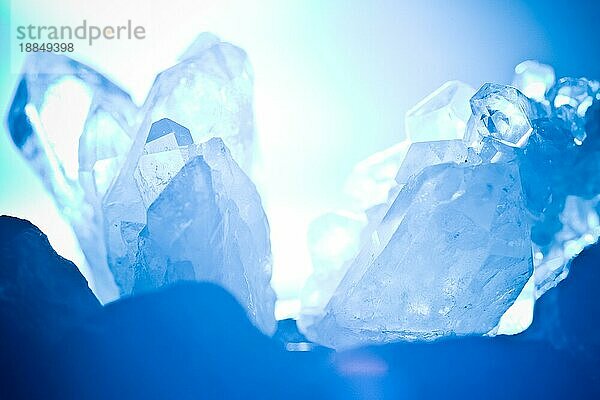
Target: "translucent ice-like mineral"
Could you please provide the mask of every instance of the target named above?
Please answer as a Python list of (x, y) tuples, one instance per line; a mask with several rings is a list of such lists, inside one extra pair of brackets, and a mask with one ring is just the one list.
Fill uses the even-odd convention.
[(405, 133), (411, 142), (416, 142), (440, 140), (463, 139), (466, 125), (470, 115), (469, 101), (475, 92), (472, 87), (459, 81), (450, 81), (443, 85), (408, 111), (405, 117)]
[(118, 295), (106, 264), (102, 239), (100, 203), (102, 197), (116, 176), (131, 145), (137, 110), (128, 94), (94, 70), (65, 56), (48, 53), (33, 53), (27, 58), (8, 116), (8, 127), (13, 140), (23, 155), (42, 178), (47, 188), (53, 195), (57, 204), (73, 228), (87, 257), (96, 285), (96, 292), (105, 300), (113, 299)]
[[(142, 109), (143, 118), (138, 136), (144, 136), (153, 122), (166, 118), (176, 121), (190, 130), (196, 143), (201, 143), (215, 136), (221, 137), (237, 162), (246, 172), (250, 172), (250, 167), (254, 142), (254, 124), (252, 104), (253, 94), (253, 72), (245, 52), (240, 48), (219, 40), (214, 35), (203, 33), (182, 56), (178, 64), (160, 73), (156, 79)], [(142, 146), (144, 142), (136, 142), (138, 149)]]
[(188, 129), (169, 119), (162, 119), (152, 124), (141, 155), (132, 170), (123, 169), (120, 176), (135, 184), (125, 187), (117, 184), (107, 196), (103, 206), (105, 218), (109, 266), (122, 293), (132, 293), (160, 287), (179, 280), (203, 280), (219, 283), (230, 291), (247, 309), (250, 316), (265, 332), (272, 333), (275, 328), (273, 309), (275, 298), (270, 286), (271, 268), (271, 255), (268, 223), (254, 185), (233, 159), (229, 151), (220, 138), (196, 145)]
[(528, 98), (516, 89), (512, 87), (498, 84), (487, 83), (481, 87), (477, 93), (470, 100), (472, 115), (469, 121), (470, 126), (465, 140), (472, 146), (476, 146), (481, 143), (483, 138), (488, 136), (501, 143), (513, 147), (523, 147), (532, 131), (530, 119), (531, 114), (531, 105)]
[[(343, 264), (344, 277), (335, 276), (336, 289), (320, 315), (311, 314), (300, 317), (299, 325), (310, 339), (337, 348), (394, 340), (430, 339), (447, 335), (516, 333), (525, 329), (531, 321), (535, 299), (567, 277), (571, 259), (600, 237), (600, 180), (596, 171), (600, 158), (600, 96), (597, 82), (584, 79), (561, 78), (556, 84), (552, 67), (528, 60), (515, 68), (514, 87), (497, 84), (485, 84), (469, 99), (470, 111), (461, 120), (468, 121), (463, 140), (454, 140), (447, 130), (456, 127), (451, 121), (455, 115), (447, 105), (448, 89), (457, 84), (451, 82), (436, 91), (407, 114), (407, 130), (411, 139), (401, 143), (402, 148), (411, 147), (394, 158), (397, 182), (382, 187), (379, 172), (384, 165), (391, 171), (393, 167), (382, 158), (370, 158), (369, 168), (362, 168), (361, 186), (366, 190), (368, 223), (360, 234), (361, 248)], [(327, 288), (319, 293), (331, 293), (331, 281), (320, 283)], [(382, 188), (377, 197), (367, 188)], [(312, 279), (311, 292), (319, 292)], [(423, 132), (424, 138), (413, 132)]]
[(443, 164), (426, 168), (403, 188), (383, 219), (351, 266), (325, 310), (323, 319), (308, 330), (309, 337), (334, 347), (344, 347), (363, 342), (436, 337), (449, 334), (484, 334), (496, 326), (500, 317), (513, 303), (533, 271), (528, 222), (523, 204), (520, 180), (516, 165), (510, 163), (467, 166)]
[(126, 93), (92, 69), (68, 58), (49, 53), (32, 55), (26, 62), (8, 117), (9, 129), (14, 142), (44, 180), (62, 210), (73, 226), (92, 271), (96, 293), (103, 301), (187, 279), (208, 280), (223, 285), (245, 306), (251, 318), (268, 334), (276, 328), (273, 314), (274, 294), (270, 287), (271, 257), (268, 224), (256, 189), (242, 168), (248, 171), (251, 166), (254, 132), (252, 106), (252, 71), (244, 51), (209, 34), (201, 34), (176, 65), (159, 74), (142, 108), (138, 110)]

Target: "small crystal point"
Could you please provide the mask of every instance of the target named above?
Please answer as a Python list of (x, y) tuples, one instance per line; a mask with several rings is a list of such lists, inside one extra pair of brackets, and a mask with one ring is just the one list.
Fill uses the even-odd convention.
[(405, 120), (405, 132), (411, 142), (416, 142), (457, 139), (463, 139), (466, 125), (470, 115), (469, 99), (475, 94), (475, 89), (468, 85), (459, 81), (449, 81), (428, 96), (406, 113)]
[(486, 83), (479, 90), (470, 100), (472, 114), (469, 124), (469, 128), (465, 139), (470, 146), (476, 147), (480, 145), (484, 137), (491, 136), (494, 140), (511, 147), (524, 147), (532, 131), (530, 119), (532, 112), (529, 99), (518, 90), (512, 87), (498, 84)]
[(217, 45), (221, 42), (219, 37), (209, 32), (203, 32), (198, 35), (194, 41), (185, 51), (179, 58), (178, 61), (183, 61), (195, 58), (201, 55), (205, 51), (212, 47), (212, 46)]
[(150, 131), (146, 140), (146, 145), (144, 148), (144, 152), (148, 153), (173, 150), (179, 147), (186, 146), (193, 144), (193, 139), (189, 130), (181, 125), (167, 118), (164, 118), (155, 122), (151, 125)]
[(457, 139), (453, 140), (446, 140), (438, 141), (413, 143), (410, 148), (396, 176), (396, 182), (400, 184), (406, 184), (410, 177), (417, 174), (428, 166), (452, 162), (458, 164), (464, 164), (470, 162), (476, 162), (477, 156), (469, 150), (462, 140)]

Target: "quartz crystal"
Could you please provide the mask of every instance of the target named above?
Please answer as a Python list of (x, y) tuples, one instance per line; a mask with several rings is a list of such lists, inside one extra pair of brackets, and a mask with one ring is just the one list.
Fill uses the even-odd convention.
[(472, 115), (469, 121), (468, 135), (466, 139), (469, 144), (476, 147), (481, 143), (483, 138), (488, 136), (501, 143), (513, 147), (523, 147), (532, 131), (530, 119), (531, 107), (529, 99), (513, 87), (496, 84), (488, 83), (481, 87), (477, 93), (470, 100)]
[(273, 311), (275, 296), (270, 286), (271, 268), (271, 255), (268, 223), (254, 185), (236, 163), (222, 140), (218, 137), (197, 145), (188, 129), (169, 119), (161, 119), (151, 126), (141, 155), (131, 170), (123, 169), (120, 178), (127, 177), (127, 182), (134, 182), (132, 186), (122, 187), (117, 184), (107, 196), (103, 208), (106, 221), (109, 264), (121, 293), (128, 294), (156, 288), (181, 280), (200, 280), (218, 283), (230, 291), (246, 308), (250, 317), (268, 334), (276, 329)]
[(307, 330), (308, 337), (330, 346), (340, 348), (373, 341), (378, 342), (396, 339), (423, 339), (450, 334), (484, 334), (496, 326), (500, 317), (513, 303), (533, 271), (529, 230), (517, 166), (511, 163), (463, 166), (450, 163), (427, 167), (403, 188), (383, 219), (352, 264), (325, 310), (323, 318)]
[(274, 332), (274, 294), (270, 286), (271, 255), (268, 223), (255, 187), (243, 170), (250, 171), (254, 136), (252, 104), (252, 71), (244, 51), (205, 32), (180, 56), (180, 62), (158, 75), (142, 108), (138, 109), (125, 92), (90, 68), (66, 57), (52, 54), (35, 54), (27, 59), (8, 117), (8, 126), (14, 142), (43, 179), (75, 231), (91, 269), (96, 293), (105, 303), (119, 297), (161, 287), (180, 280), (200, 280), (218, 283), (230, 291), (246, 309), (251, 319), (266, 333)]
[[(314, 342), (337, 348), (396, 340), (429, 340), (445, 336), (517, 333), (529, 325), (535, 300), (568, 276), (571, 259), (600, 238), (600, 83), (584, 78), (555, 78), (552, 67), (528, 60), (516, 66), (513, 86), (486, 83), (477, 91), (458, 81), (447, 82), (406, 114), (406, 139), (358, 163), (346, 181), (347, 209), (327, 213), (310, 224), (308, 244), (314, 271), (302, 293), (302, 312), (297, 326)], [(27, 59), (7, 119), (13, 142), (41, 176), (76, 233), (92, 270), (96, 292), (104, 301), (156, 289), (183, 280), (213, 281), (230, 291), (245, 308), (252, 321), (269, 335), (275, 330), (269, 226), (256, 189), (247, 174), (251, 169), (254, 134), (252, 107), (252, 73), (245, 51), (204, 33), (181, 56), (177, 64), (158, 75), (140, 111), (127, 94), (92, 69), (63, 56), (36, 53)]]
[[(411, 147), (393, 160), (397, 168), (395, 184), (386, 183), (377, 197), (369, 190), (364, 196), (371, 196), (363, 211), (369, 220), (360, 233), (360, 249), (342, 264), (343, 278), (337, 274), (327, 281), (327, 274), (319, 270), (319, 279), (309, 279), (311, 293), (327, 294), (328, 299), (320, 314), (306, 312), (299, 320), (299, 326), (311, 340), (336, 348), (397, 340), (428, 340), (443, 336), (482, 334), (513, 334), (523, 331), (531, 323), (535, 300), (568, 276), (570, 260), (600, 237), (600, 183), (596, 168), (600, 160), (600, 96), (597, 82), (586, 79), (561, 78), (556, 84), (552, 67), (528, 60), (515, 68), (514, 87), (497, 84), (485, 84), (472, 96), (463, 142), (445, 133), (453, 124), (440, 121), (430, 104), (443, 104), (443, 89), (455, 85), (449, 82), (406, 114), (409, 139), (396, 146)], [(377, 174), (363, 174), (362, 189), (378, 187)], [(370, 158), (370, 172), (383, 165), (380, 158)], [(423, 138), (412, 132), (413, 127), (438, 127), (419, 131), (429, 135)], [(309, 242), (313, 251), (322, 244)], [(321, 259), (319, 265), (330, 265)], [(319, 292), (318, 284), (325, 288)]]
[[(254, 125), (252, 103), (253, 81), (253, 73), (245, 52), (241, 49), (228, 43), (219, 41), (214, 35), (205, 33), (200, 35), (190, 47), (180, 58), (180, 63), (160, 73), (156, 79), (142, 109), (143, 118), (138, 137), (144, 137), (153, 122), (166, 118), (176, 121), (191, 130), (195, 143), (201, 143), (215, 136), (221, 137), (232, 153), (235, 160), (246, 172), (250, 172), (254, 142)], [(139, 151), (143, 144), (141, 140), (134, 151)]]
[(473, 88), (466, 84), (459, 81), (450, 81), (443, 85), (408, 111), (405, 117), (405, 132), (410, 141), (415, 142), (440, 140), (463, 139), (466, 125), (470, 115), (469, 101), (475, 92)]
[(137, 110), (129, 95), (94, 70), (65, 56), (48, 53), (32, 53), (26, 60), (8, 117), (8, 127), (14, 143), (40, 176), (66, 218), (71, 224), (87, 257), (95, 282), (96, 293), (105, 301), (113, 299), (118, 295), (106, 263), (104, 245), (102, 240), (100, 200), (116, 176), (131, 145)]
[(457, 164), (471, 163), (476, 162), (477, 156), (474, 152), (470, 151), (462, 140), (447, 140), (413, 143), (401, 165), (396, 176), (396, 182), (403, 185), (407, 183), (409, 178), (429, 166), (453, 162)]

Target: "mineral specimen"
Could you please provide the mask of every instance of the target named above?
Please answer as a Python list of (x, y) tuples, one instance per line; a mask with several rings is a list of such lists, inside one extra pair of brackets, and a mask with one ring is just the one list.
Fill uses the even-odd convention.
[(181, 280), (199, 280), (217, 283), (229, 290), (246, 308), (251, 318), (268, 334), (276, 329), (273, 311), (275, 297), (269, 283), (271, 275), (271, 256), (268, 223), (254, 185), (236, 163), (221, 139), (213, 139), (197, 145), (188, 129), (171, 120), (163, 119), (151, 125), (142, 153), (134, 166), (126, 163), (116, 184), (108, 194), (103, 205), (109, 266), (122, 293), (127, 294), (156, 288)]
[(127, 94), (92, 69), (68, 58), (47, 53), (37, 53), (28, 58), (8, 116), (9, 129), (14, 142), (43, 179), (73, 227), (92, 270), (96, 293), (105, 303), (120, 296), (186, 279), (208, 280), (225, 286), (244, 305), (252, 319), (268, 334), (276, 329), (273, 313), (274, 295), (270, 287), (271, 257), (268, 224), (254, 185), (238, 165), (247, 171), (251, 169), (254, 134), (252, 104), (252, 73), (245, 52), (209, 34), (201, 34), (176, 65), (158, 75), (142, 108), (138, 110)]
[(405, 133), (411, 142), (459, 139), (463, 138), (467, 122), (470, 116), (469, 101), (475, 92), (473, 88), (466, 84), (459, 81), (450, 81), (443, 85), (408, 111), (405, 117)]
[[(196, 143), (201, 143), (215, 136), (221, 137), (232, 153), (235, 160), (246, 172), (250, 172), (254, 139), (254, 125), (252, 104), (253, 86), (253, 73), (245, 52), (241, 49), (228, 43), (219, 41), (215, 36), (206, 33), (201, 35), (180, 58), (180, 63), (158, 74), (142, 109), (143, 118), (137, 136), (143, 138), (152, 123), (161, 119), (166, 118), (176, 121), (189, 129)], [(146, 140), (137, 142), (133, 152), (138, 152)]]
[(65, 56), (48, 53), (32, 53), (26, 61), (8, 116), (8, 127), (14, 143), (40, 176), (66, 218), (71, 224), (87, 257), (95, 282), (96, 292), (104, 301), (117, 298), (117, 292), (106, 263), (102, 238), (100, 203), (102, 197), (117, 174), (131, 145), (137, 110), (129, 95), (94, 70)]
[(430, 338), (450, 334), (483, 334), (495, 327), (499, 318), (514, 301), (533, 271), (528, 224), (522, 199), (518, 169), (513, 163), (466, 166), (442, 164), (426, 168), (403, 188), (376, 230), (354, 261), (327, 307), (324, 318), (308, 331), (309, 338), (317, 332), (319, 342), (335, 347), (343, 347), (366, 341), (385, 341), (401, 338)]
[[(303, 313), (298, 325), (312, 341), (341, 349), (363, 343), (436, 338), (453, 335), (517, 333), (531, 322), (534, 301), (567, 276), (571, 259), (600, 237), (600, 180), (596, 171), (600, 160), (600, 83), (584, 78), (555, 78), (553, 68), (531, 60), (516, 66), (513, 86), (485, 83), (477, 92), (464, 83), (447, 82), (406, 114), (406, 139), (356, 165), (345, 186), (351, 198), (347, 210), (330, 213), (313, 222), (308, 235), (314, 273), (302, 294)], [(253, 137), (252, 74), (244, 51), (205, 33), (180, 57), (180, 62), (159, 75), (139, 112), (126, 93), (91, 69), (65, 57), (47, 54), (29, 57), (9, 112), (8, 124), (13, 141), (40, 174), (74, 228), (93, 271), (96, 291), (105, 300), (158, 288), (184, 279), (215, 282), (231, 292), (263, 331), (271, 334), (276, 326), (273, 316), (274, 294), (269, 285), (271, 274), (269, 228), (259, 195), (246, 173), (251, 169)]]
[[(597, 145), (600, 122), (600, 98), (597, 82), (584, 79), (563, 78), (554, 86), (554, 73), (551, 67), (531, 61), (516, 66), (515, 87), (486, 83), (472, 97), (463, 141), (455, 139), (444, 130), (454, 125), (447, 121), (440, 122), (439, 114), (430, 111), (430, 104), (446, 104), (443, 90), (456, 84), (448, 83), (407, 114), (407, 130), (413, 142), (408, 151), (393, 159), (397, 169), (395, 185), (386, 181), (387, 196), (374, 196), (367, 205), (369, 222), (360, 234), (362, 248), (346, 258), (343, 278), (336, 277), (337, 288), (320, 315), (302, 316), (298, 324), (309, 338), (332, 347), (343, 348), (363, 343), (436, 338), (449, 335), (515, 333), (522, 331), (531, 322), (534, 300), (566, 277), (571, 259), (600, 237), (600, 183), (594, 171), (600, 160), (600, 150)], [(377, 175), (366, 173), (362, 179), (362, 188), (382, 186)], [(420, 126), (435, 127), (426, 139), (412, 133)], [(372, 162), (368, 173), (384, 164)], [(331, 282), (323, 283), (329, 293)]]
[(482, 139), (489, 136), (502, 144), (513, 147), (523, 147), (527, 142), (528, 138), (532, 131), (530, 119), (531, 114), (531, 106), (528, 98), (514, 88), (502, 85), (487, 83), (471, 98), (470, 102), (472, 111), (472, 115), (469, 121), (470, 126), (466, 138), (468, 144), (476, 148), (483, 143)]

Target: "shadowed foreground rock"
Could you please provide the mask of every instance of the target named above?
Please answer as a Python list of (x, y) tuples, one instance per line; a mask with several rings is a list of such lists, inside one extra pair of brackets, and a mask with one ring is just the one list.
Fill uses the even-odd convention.
[(31, 380), (31, 376), (44, 373), (41, 365), (47, 356), (50, 346), (89, 315), (99, 311), (101, 307), (88, 286), (86, 281), (73, 263), (61, 257), (53, 250), (44, 234), (28, 221), (1, 215), (0, 220), (0, 348), (2, 375), (0, 379), (0, 398), (16, 390), (28, 392), (35, 386)]
[(539, 321), (556, 318), (560, 323), (542, 331), (564, 339), (561, 346), (554, 345), (541, 334), (489, 338), (477, 337), (450, 339), (433, 343), (404, 343), (367, 347), (340, 353), (327, 351), (285, 352), (280, 340), (303, 341), (302, 337), (280, 335), (276, 340), (263, 335), (250, 323), (243, 308), (224, 290), (212, 284), (198, 283), (179, 284), (160, 291), (121, 300), (100, 308), (73, 264), (56, 255), (41, 232), (27, 221), (4, 217), (0, 221), (1, 265), (0, 398), (88, 399), (211, 398), (391, 399), (411, 398), (599, 398), (598, 370), (591, 361), (598, 360), (596, 349), (598, 305), (594, 300), (598, 251), (585, 253), (574, 265), (572, 275), (546, 296), (557, 293), (558, 317), (547, 316), (542, 301), (537, 311), (533, 334)]

